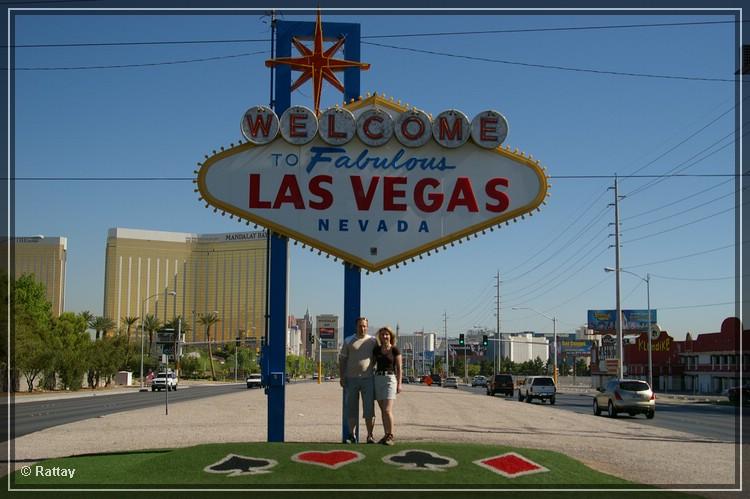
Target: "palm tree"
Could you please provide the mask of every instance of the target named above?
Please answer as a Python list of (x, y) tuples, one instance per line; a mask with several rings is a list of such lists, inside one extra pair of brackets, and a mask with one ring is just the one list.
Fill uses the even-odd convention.
[(211, 343), (210, 331), (210, 327), (214, 324), (220, 322), (217, 313), (213, 312), (212, 313), (200, 314), (198, 318), (198, 322), (206, 327), (206, 339), (208, 346), (208, 354), (210, 365), (212, 378), (215, 382), (216, 379), (212, 356)]
[(130, 347), (131, 349), (130, 340), (130, 334), (132, 326), (140, 319), (136, 316), (126, 316), (121, 318), (121, 322), (125, 323), (126, 327), (126, 336), (127, 340), (126, 347), (126, 354), (125, 365), (127, 366), (130, 356)]
[(116, 325), (113, 320), (102, 316), (98, 316), (93, 318), (89, 321), (89, 327), (96, 331), (96, 340), (99, 340), (101, 331), (103, 337), (106, 335), (107, 331), (114, 329)]
[(185, 334), (190, 332), (191, 328), (188, 322), (180, 315), (169, 321), (165, 322), (164, 327), (173, 329), (176, 333), (178, 330), (178, 324), (181, 333)]
[(153, 334), (162, 327), (162, 321), (152, 314), (147, 314), (143, 320), (143, 324), (142, 325), (144, 330), (148, 331), (149, 335), (149, 350), (150, 352), (153, 344)]

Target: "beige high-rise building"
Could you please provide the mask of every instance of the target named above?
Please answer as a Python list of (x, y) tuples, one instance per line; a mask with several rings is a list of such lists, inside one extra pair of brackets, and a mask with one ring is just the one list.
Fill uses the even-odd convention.
[(32, 274), (35, 279), (46, 287), (46, 295), (52, 306), (52, 312), (54, 316), (59, 316), (64, 310), (64, 305), (67, 250), (67, 237), (55, 237), (35, 236), (33, 237), (19, 237), (12, 239), (15, 253), (13, 262), (14, 268), (14, 275), (16, 279), (25, 274)]
[(255, 338), (256, 344), (260, 346), (260, 339), (265, 333), (266, 243), (265, 231), (210, 234), (199, 234), (117, 228), (108, 231), (106, 254), (104, 305), (104, 316), (113, 319), (122, 327), (122, 318), (128, 316), (143, 317), (152, 313), (163, 322), (180, 315), (188, 326), (186, 342), (205, 341), (205, 327), (198, 322), (202, 314), (215, 312), (221, 321), (211, 327), (211, 338), (219, 343), (233, 341), (238, 335), (248, 339)]

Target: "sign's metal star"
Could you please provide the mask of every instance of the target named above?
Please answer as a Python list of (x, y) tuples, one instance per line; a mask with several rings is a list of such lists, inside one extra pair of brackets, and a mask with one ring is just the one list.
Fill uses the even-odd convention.
[(350, 68), (358, 68), (365, 71), (370, 68), (370, 64), (356, 61), (350, 61), (342, 59), (334, 59), (333, 57), (345, 43), (345, 38), (341, 37), (330, 47), (326, 50), (323, 49), (323, 33), (320, 12), (318, 10), (312, 50), (295, 37), (292, 38), (292, 42), (302, 56), (296, 57), (284, 57), (268, 60), (264, 63), (268, 67), (273, 67), (281, 64), (290, 66), (291, 70), (303, 72), (290, 88), (292, 92), (312, 78), (314, 91), (314, 110), (316, 115), (320, 115), (320, 101), (324, 79), (343, 93), (345, 88), (334, 73)]

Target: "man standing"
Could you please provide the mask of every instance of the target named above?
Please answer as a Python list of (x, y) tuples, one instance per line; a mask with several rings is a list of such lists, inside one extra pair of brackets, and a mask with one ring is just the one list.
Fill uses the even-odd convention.
[(349, 434), (346, 438), (346, 443), (352, 443), (356, 442), (354, 430), (358, 423), (357, 418), (357, 410), (360, 392), (362, 398), (363, 414), (367, 429), (367, 443), (376, 443), (373, 436), (374, 420), (374, 397), (373, 358), (376, 341), (374, 337), (368, 335), (368, 320), (361, 316), (357, 321), (357, 328), (356, 335), (349, 338), (343, 345), (339, 356), (340, 370), (340, 383), (343, 388), (348, 410), (348, 422)]

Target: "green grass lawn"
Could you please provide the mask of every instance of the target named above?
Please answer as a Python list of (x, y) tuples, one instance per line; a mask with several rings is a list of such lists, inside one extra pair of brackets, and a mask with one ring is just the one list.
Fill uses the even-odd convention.
[[(17, 471), (12, 478), (16, 488), (32, 487), (79, 488), (93, 487), (152, 488), (157, 487), (180, 488), (222, 487), (261, 488), (357, 488), (450, 488), (639, 488), (637, 484), (595, 471), (575, 460), (556, 452), (532, 449), (519, 449), (501, 446), (421, 442), (417, 443), (401, 442), (394, 446), (305, 443), (239, 443), (202, 445), (159, 452), (139, 452), (54, 459), (36, 464), (47, 470), (67, 468), (75, 469), (75, 477), (36, 476), (36, 465), (32, 465), (32, 476), (26, 477)], [(478, 466), (472, 462), (513, 451), (550, 470), (510, 479)], [(426, 450), (454, 459), (458, 464), (440, 471), (410, 470), (383, 462), (382, 457), (410, 449)], [(206, 472), (204, 468), (222, 459), (229, 454), (274, 460), (278, 463), (265, 473), (234, 476)], [(364, 459), (333, 469), (294, 461), (290, 458), (298, 452), (310, 451), (353, 450), (365, 455)]]

